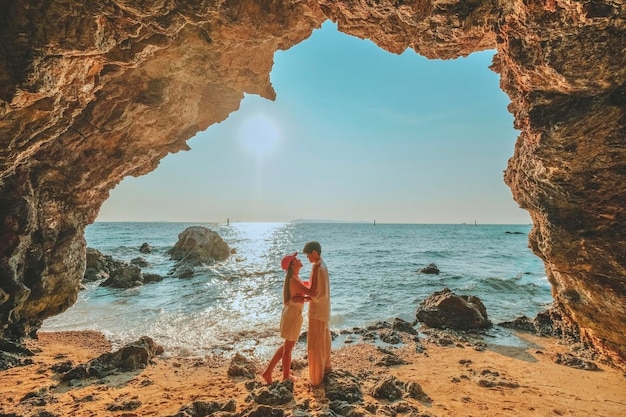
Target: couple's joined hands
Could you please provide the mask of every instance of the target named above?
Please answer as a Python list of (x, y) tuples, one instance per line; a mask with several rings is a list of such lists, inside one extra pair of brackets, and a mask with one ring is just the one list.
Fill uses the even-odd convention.
[(296, 294), (298, 295), (295, 295), (291, 298), (294, 302), (301, 303), (312, 300), (311, 299), (311, 297), (307, 295), (300, 294)]

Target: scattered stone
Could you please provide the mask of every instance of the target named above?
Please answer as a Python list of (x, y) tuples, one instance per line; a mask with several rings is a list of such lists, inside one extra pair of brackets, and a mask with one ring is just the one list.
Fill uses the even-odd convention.
[(73, 362), (71, 360), (67, 360), (53, 365), (51, 366), (51, 370), (56, 373), (65, 373), (72, 369), (74, 366)]
[(303, 359), (292, 359), (291, 365), (291, 369), (294, 370), (301, 370), (307, 367), (309, 362)]
[(507, 328), (534, 333), (540, 336), (561, 338), (569, 344), (579, 343), (581, 340), (579, 327), (564, 317), (557, 306), (553, 305), (542, 312), (538, 313), (536, 317), (532, 320), (525, 316), (521, 316), (510, 322), (504, 322), (498, 325)]
[(398, 356), (394, 354), (387, 354), (380, 360), (376, 363), (376, 366), (381, 366), (388, 367), (402, 365), (407, 364), (407, 362)]
[(24, 396), (20, 401), (20, 403), (25, 403), (31, 406), (37, 406), (39, 407), (44, 406), (50, 402), (54, 402), (54, 395), (50, 393), (49, 389), (47, 387), (43, 387), (36, 391), (32, 391), (24, 395)]
[(363, 395), (359, 379), (347, 371), (341, 370), (334, 370), (325, 376), (325, 383), (326, 397), (331, 401), (335, 400), (344, 401), (351, 403), (358, 402), (363, 400)]
[(61, 417), (61, 415), (46, 410), (42, 410), (32, 415), (32, 417)]
[(357, 417), (364, 417), (364, 413), (360, 411), (360, 406), (356, 404), (352, 404), (345, 401), (336, 400), (330, 402), (329, 407), (329, 411), (332, 411), (336, 416)]
[(293, 393), (293, 383), (290, 379), (282, 382), (276, 381), (267, 386), (264, 386), (257, 390), (255, 390), (250, 394), (250, 398), (258, 404), (269, 405), (283, 405), (295, 401)]
[(455, 345), (455, 338), (453, 338), (451, 334), (443, 332), (433, 332), (428, 334), (427, 339), (428, 342), (434, 344), (441, 346), (448, 346)]
[(164, 278), (164, 277), (158, 274), (152, 273), (143, 273), (143, 282), (147, 284), (148, 283), (161, 282)]
[(488, 388), (496, 387), (519, 388), (519, 383), (512, 381), (510, 381), (506, 378), (502, 376), (496, 371), (492, 371), (488, 369), (483, 369), (480, 373), (477, 378), (477, 385), (481, 387)]
[(392, 329), (396, 331), (407, 333), (413, 335), (419, 334), (418, 333), (418, 331), (413, 327), (414, 325), (404, 320), (399, 318), (395, 318), (392, 324)]
[(384, 329), (389, 329), (393, 326), (388, 322), (384, 321), (380, 321), (372, 325), (368, 325), (366, 328), (367, 331), (378, 331)]
[(367, 342), (372, 342), (376, 340), (378, 336), (376, 336), (378, 335), (374, 332), (369, 331), (362, 334), (362, 339)]
[(419, 272), (426, 274), (433, 274), (437, 275), (441, 272), (440, 271), (436, 264), (432, 263), (429, 264), (429, 265), (421, 269)]
[(389, 375), (381, 381), (376, 384), (373, 388), (370, 394), (375, 398), (393, 402), (403, 397), (403, 392), (400, 387), (402, 384), (395, 376)]
[(145, 258), (140, 257), (136, 257), (136, 258), (131, 259), (130, 264), (141, 268), (145, 268), (150, 266), (149, 262), (144, 259)]
[(100, 379), (119, 371), (127, 372), (142, 368), (148, 365), (154, 356), (161, 354), (163, 351), (162, 347), (158, 345), (148, 336), (143, 336), (135, 342), (128, 344), (117, 351), (103, 354), (85, 364), (78, 365), (66, 373), (61, 378), (62, 382), (77, 379), (98, 378)]
[(265, 405), (261, 405), (257, 407), (250, 410), (246, 410), (241, 413), (241, 417), (284, 417), (285, 413), (283, 409), (277, 408), (273, 408)]
[(140, 252), (144, 254), (147, 254), (152, 252), (152, 249), (150, 245), (146, 242), (145, 242), (140, 246), (139, 251)]
[(565, 353), (564, 354), (558, 353), (556, 356), (555, 363), (556, 363), (583, 370), (596, 371), (600, 368), (593, 362), (582, 359), (575, 356), (571, 354)]
[[(371, 392), (372, 397), (383, 400), (393, 402), (406, 397), (418, 400), (424, 402), (432, 402), (432, 399), (426, 394), (418, 383), (414, 382), (404, 382), (392, 375), (388, 375), (374, 386)], [(405, 412), (417, 411), (418, 410), (409, 410)], [(402, 412), (397, 410), (396, 410), (396, 412)]]
[(232, 399), (224, 403), (213, 401), (208, 402), (202, 401), (196, 401), (189, 405), (181, 408), (178, 413), (169, 417), (204, 417), (213, 415), (221, 411), (226, 412), (234, 412), (236, 409), (236, 401)]
[(132, 401), (127, 401), (123, 402), (120, 404), (111, 404), (107, 406), (107, 410), (110, 411), (132, 411), (138, 408), (142, 405), (141, 401), (135, 400), (130, 400)]
[(420, 410), (418, 408), (412, 405), (406, 401), (400, 401), (396, 403), (389, 405), (390, 409), (394, 411), (395, 413), (400, 414), (416, 413)]
[(26, 348), (23, 344), (5, 339), (0, 339), (0, 370), (6, 370), (10, 368), (32, 364), (32, 359), (22, 359), (21, 356), (34, 356), (33, 352)]
[(243, 377), (247, 378), (254, 379), (256, 374), (256, 367), (254, 363), (237, 352), (231, 360), (228, 371), (228, 376), (235, 377)]
[(390, 344), (395, 345), (399, 344), (403, 342), (402, 338), (397, 332), (390, 330), (384, 330), (380, 332), (380, 339), (384, 342)]
[(423, 390), (420, 384), (416, 382), (406, 382), (404, 385), (404, 391), (406, 392), (406, 396), (423, 402), (432, 402), (432, 400)]

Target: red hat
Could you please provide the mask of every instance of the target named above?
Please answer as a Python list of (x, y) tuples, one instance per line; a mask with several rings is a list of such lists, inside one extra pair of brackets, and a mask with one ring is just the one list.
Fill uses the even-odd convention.
[(291, 254), (284, 256), (281, 262), (281, 266), (283, 270), (287, 270), (292, 261), (297, 257), (298, 252), (296, 251)]

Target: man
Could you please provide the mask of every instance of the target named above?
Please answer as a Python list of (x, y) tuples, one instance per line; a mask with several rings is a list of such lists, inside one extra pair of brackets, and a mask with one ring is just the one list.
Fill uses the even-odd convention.
[(331, 350), (331, 336), (329, 328), (330, 312), (330, 299), (329, 276), (327, 267), (321, 256), (322, 251), (320, 243), (316, 241), (310, 241), (305, 244), (303, 252), (313, 265), (310, 276), (311, 299), (309, 303), (308, 317), (307, 349), (309, 365), (309, 379), (313, 387), (319, 386), (323, 382), (325, 374), (331, 370), (330, 354)]

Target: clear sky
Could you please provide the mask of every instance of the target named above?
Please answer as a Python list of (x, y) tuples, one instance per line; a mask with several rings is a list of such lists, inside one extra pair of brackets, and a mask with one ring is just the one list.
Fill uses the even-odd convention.
[(220, 222), (230, 221), (279, 222), (301, 219), (356, 221), (375, 221), (379, 223), (472, 223), (529, 224), (529, 214), (518, 207), (503, 180), (503, 173), (519, 132), (513, 128), (513, 118), (506, 108), (510, 100), (499, 88), (499, 75), (488, 69), (495, 51), (485, 51), (454, 60), (428, 60), (409, 49), (400, 55), (388, 53), (371, 42), (339, 33), (333, 23), (327, 22), (308, 39), (286, 51), (277, 51), (270, 79), (278, 95), (274, 102), (247, 94), (239, 110), (222, 123), (211, 126), (188, 141), (191, 150), (166, 156), (155, 171), (143, 177), (126, 179), (113, 190), (101, 209), (97, 221), (165, 221)]

